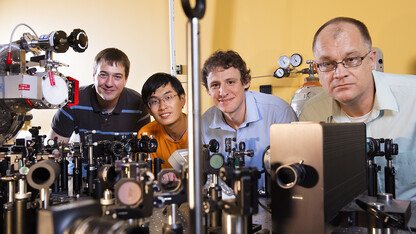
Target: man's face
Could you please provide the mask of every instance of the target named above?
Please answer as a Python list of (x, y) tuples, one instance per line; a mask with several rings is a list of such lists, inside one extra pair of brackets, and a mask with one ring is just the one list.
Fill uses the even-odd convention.
[(207, 79), (207, 86), (208, 84), (207, 92), (211, 97), (216, 107), (220, 109), (223, 113), (231, 117), (234, 115), (245, 115), (245, 89), (249, 87), (250, 83), (242, 84), (241, 79), (241, 75), (238, 69), (231, 67), (227, 69), (217, 68), (208, 74)]
[(94, 75), (94, 83), (97, 95), (101, 99), (106, 102), (117, 102), (120, 95), (127, 82), (127, 77), (125, 77), (125, 67), (121, 64), (110, 65), (104, 61), (102, 61), (98, 64), (96, 72)]
[(167, 85), (160, 87), (149, 97), (148, 102), (148, 108), (149, 112), (155, 119), (158, 123), (164, 126), (168, 126), (173, 124), (177, 122), (180, 118), (182, 114), (182, 109), (185, 104), (185, 95), (178, 96), (178, 94), (169, 82)]
[(342, 63), (337, 64), (335, 70), (327, 72), (320, 71), (316, 64), (334, 61), (339, 62), (345, 59), (359, 56), (363, 57), (369, 52), (367, 47), (363, 40), (359, 31), (354, 25), (347, 23), (342, 23), (341, 27), (343, 31), (339, 33), (335, 38), (334, 33), (334, 29), (337, 25), (329, 25), (319, 34), (316, 43), (314, 53), (315, 61), (315, 69), (317, 70), (320, 80), (325, 91), (342, 105), (349, 105), (360, 104), (363, 100), (372, 99), (374, 94), (372, 71), (375, 65), (376, 55), (375, 51), (370, 52), (364, 59), (359, 67), (345, 68)]

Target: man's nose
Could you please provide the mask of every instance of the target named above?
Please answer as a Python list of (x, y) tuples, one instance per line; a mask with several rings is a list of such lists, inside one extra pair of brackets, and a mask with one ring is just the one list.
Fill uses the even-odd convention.
[(114, 80), (112, 76), (110, 76), (106, 79), (105, 84), (107, 86), (112, 87), (114, 83)]
[(226, 86), (222, 84), (221, 86), (220, 84), (219, 93), (222, 97), (223, 96), (227, 94), (227, 90)]
[(342, 63), (337, 63), (334, 71), (334, 78), (342, 78), (346, 76), (349, 72), (350, 71), (346, 68), (345, 67)]
[(163, 110), (163, 108), (164, 110), (167, 105), (166, 101), (163, 99), (162, 98), (159, 102), (159, 109)]

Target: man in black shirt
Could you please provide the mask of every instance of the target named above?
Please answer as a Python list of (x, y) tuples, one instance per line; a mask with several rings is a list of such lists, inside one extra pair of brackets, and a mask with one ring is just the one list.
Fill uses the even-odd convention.
[(95, 58), (93, 75), (94, 79), (94, 83), (88, 86), (80, 87), (79, 92), (79, 105), (68, 107), (64, 107), (58, 110), (53, 119), (48, 137), (52, 139), (58, 136), (58, 142), (62, 142), (67, 143), (73, 133), (79, 133), (81, 142), (85, 141), (84, 132), (96, 130), (92, 137), (93, 142), (104, 140), (114, 140), (116, 136), (129, 135), (138, 131), (140, 128), (150, 122), (150, 117), (143, 102), (140, 94), (133, 90), (125, 87), (129, 75), (130, 61), (125, 53), (115, 48), (107, 48), (98, 53)]

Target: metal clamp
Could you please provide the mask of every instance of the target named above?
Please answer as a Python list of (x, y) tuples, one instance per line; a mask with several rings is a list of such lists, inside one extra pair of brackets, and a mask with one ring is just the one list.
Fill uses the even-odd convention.
[(188, 18), (191, 19), (195, 17), (199, 19), (200, 19), (204, 16), (206, 7), (205, 0), (196, 0), (195, 7), (193, 8), (191, 8), (190, 1), (188, 0), (182, 0), (182, 6), (185, 13)]

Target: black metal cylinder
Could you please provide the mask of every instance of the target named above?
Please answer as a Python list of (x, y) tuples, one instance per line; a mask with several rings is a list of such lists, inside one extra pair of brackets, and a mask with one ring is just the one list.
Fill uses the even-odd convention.
[(60, 188), (59, 183), (59, 176), (54, 183), (51, 187), (52, 187), (52, 192), (54, 193), (59, 192), (59, 186)]
[(64, 159), (60, 161), (61, 172), (60, 181), (60, 191), (67, 191), (68, 189), (68, 161), (65, 159)]
[(88, 181), (88, 194), (89, 196), (93, 196), (94, 194), (94, 180), (97, 179), (98, 174), (96, 165), (89, 164), (88, 167), (87, 175)]
[(153, 171), (153, 167), (152, 169), (153, 165), (153, 160), (150, 158), (148, 158), (146, 162), (146, 167), (151, 171)]
[(396, 198), (395, 193), (395, 171), (394, 167), (387, 166), (384, 168), (385, 178), (385, 192), (393, 195), (393, 198)]
[[(209, 214), (209, 218), (210, 217), (208, 226), (213, 228), (220, 227), (221, 227), (222, 212), (221, 209), (217, 209), (219, 210), (214, 211)], [(221, 187), (217, 184), (216, 183), (214, 187), (210, 187), (209, 190), (210, 195), (213, 201), (217, 202), (222, 200), (222, 192)]]
[(103, 198), (104, 189), (103, 188), (101, 183), (99, 179), (94, 179), (93, 184), (94, 182), (94, 192), (93, 197), (94, 199), (98, 199)]
[(4, 213), (3, 216), (3, 223), (4, 221), (3, 228), (3, 233), (6, 234), (14, 234), (14, 217), (15, 211), (13, 203), (5, 203), (7, 204), (3, 204)]
[(376, 196), (377, 194), (377, 171), (378, 173), (377, 165), (371, 162), (369, 162), (367, 172), (368, 190), (368, 195), (371, 196)]
[(155, 158), (154, 157), (153, 162), (154, 160), (153, 165), (154, 163), (153, 170), (155, 178), (157, 178), (158, 175), (161, 170), (162, 166), (162, 165), (164, 162), (164, 160), (160, 158)]
[(15, 222), (15, 228), (16, 234), (25, 234), (29, 233), (28, 230), (34, 230), (29, 227), (28, 216), (28, 212), (27, 207), (28, 199), (16, 199), (15, 205), (16, 203)]
[(81, 159), (78, 157), (74, 157), (74, 161), (73, 178), (73, 191), (74, 195), (79, 194), (80, 194), (81, 190), (82, 182), (82, 166)]

